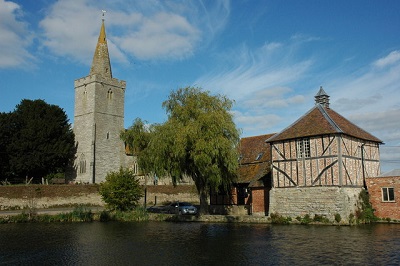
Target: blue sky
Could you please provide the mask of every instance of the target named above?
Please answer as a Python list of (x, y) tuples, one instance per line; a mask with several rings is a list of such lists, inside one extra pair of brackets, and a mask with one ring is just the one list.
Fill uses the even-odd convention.
[(137, 116), (153, 124), (165, 121), (166, 115), (161, 105), (172, 91), (185, 86), (197, 86), (216, 94), (222, 94), (235, 101), (233, 110), (235, 121), (242, 132), (242, 137), (278, 132), (292, 123), (314, 106), (314, 97), (321, 85), (330, 96), (331, 108), (382, 140), (386, 144), (381, 146), (382, 172), (400, 167), (400, 0), (377, 1), (334, 1), (322, 0), (296, 1), (216, 0), (202, 1), (178, 0), (174, 1), (94, 0), (0, 0), (0, 112), (11, 112), (22, 99), (42, 99), (63, 108), (73, 124), (74, 80), (88, 75), (101, 23), (101, 10), (106, 10), (105, 19), (113, 76), (127, 82), (125, 105), (125, 126), (129, 127)]

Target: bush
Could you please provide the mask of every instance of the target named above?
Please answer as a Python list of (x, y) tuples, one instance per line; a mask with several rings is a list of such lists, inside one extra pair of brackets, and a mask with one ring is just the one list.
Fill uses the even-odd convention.
[(292, 220), (291, 217), (284, 217), (277, 213), (273, 213), (270, 215), (271, 221), (271, 223), (276, 224), (290, 224), (291, 220)]
[(360, 193), (359, 198), (361, 202), (361, 206), (357, 212), (356, 213), (357, 223), (369, 223), (374, 222), (378, 220), (374, 213), (375, 209), (374, 210), (369, 200), (369, 195), (366, 190), (362, 190)]
[(338, 223), (340, 223), (342, 219), (340, 214), (338, 213), (336, 213), (335, 216), (335, 221)]
[(123, 211), (132, 210), (137, 206), (139, 201), (143, 195), (143, 190), (135, 176), (129, 169), (125, 169), (121, 167), (118, 172), (111, 172), (107, 174), (105, 182), (100, 184), (100, 194), (107, 205), (112, 209)]
[(315, 214), (313, 220), (315, 222), (325, 223), (329, 223), (329, 219), (327, 218), (323, 215), (321, 215)]
[(301, 220), (301, 224), (307, 225), (308, 224), (312, 222), (312, 220), (309, 214), (306, 214)]

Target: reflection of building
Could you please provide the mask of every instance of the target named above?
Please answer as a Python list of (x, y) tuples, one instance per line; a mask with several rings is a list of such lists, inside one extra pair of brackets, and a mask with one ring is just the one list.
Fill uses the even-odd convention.
[(103, 20), (89, 75), (75, 81), (75, 99), (74, 130), (77, 149), (75, 167), (75, 175), (73, 179), (78, 182), (91, 183), (98, 183), (104, 181), (107, 173), (111, 171), (117, 171), (121, 166), (125, 166), (129, 157), (125, 156), (124, 144), (120, 138), (120, 133), (124, 126), (124, 99), (126, 83), (124, 81), (113, 78), (107, 44), (104, 22)]
[[(359, 194), (365, 187), (365, 178), (376, 176), (380, 173), (379, 145), (383, 142), (355, 125), (331, 109), (329, 105), (329, 97), (321, 87), (315, 98), (316, 102), (315, 106), (291, 125), (279, 133), (269, 136), (260, 136), (242, 140), (241, 151), (251, 155), (250, 160), (241, 162), (239, 173), (240, 177), (230, 204), (245, 205), (253, 213), (262, 213), (266, 215), (273, 213), (292, 217), (317, 214), (325, 216), (333, 221), (335, 214), (340, 214), (343, 219), (347, 219), (350, 213), (354, 213), (359, 205)], [(268, 147), (268, 162), (256, 163), (258, 159), (262, 159), (266, 147)], [(240, 201), (241, 195), (244, 190), (250, 194), (245, 201)]]

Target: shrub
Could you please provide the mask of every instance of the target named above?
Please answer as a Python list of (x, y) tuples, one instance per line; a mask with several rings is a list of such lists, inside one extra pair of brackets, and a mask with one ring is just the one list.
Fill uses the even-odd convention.
[(306, 214), (301, 220), (301, 224), (308, 224), (312, 222), (312, 219), (311, 219), (309, 214)]
[(111, 172), (107, 174), (105, 182), (100, 184), (100, 194), (107, 205), (112, 209), (123, 211), (131, 210), (135, 208), (138, 204), (138, 202), (143, 195), (143, 190), (135, 176), (131, 170), (122, 168), (117, 172)]
[(291, 217), (284, 217), (277, 213), (271, 213), (270, 217), (271, 219), (271, 223), (276, 224), (289, 224), (291, 221)]
[(370, 223), (378, 220), (374, 213), (375, 209), (374, 210), (369, 200), (369, 195), (366, 190), (362, 190), (360, 193), (359, 198), (361, 202), (361, 206), (357, 212), (356, 211), (357, 223), (361, 222), (368, 223)]
[(342, 218), (341, 219), (341, 215), (338, 213), (336, 213), (335, 216), (335, 221), (338, 223), (340, 223)]

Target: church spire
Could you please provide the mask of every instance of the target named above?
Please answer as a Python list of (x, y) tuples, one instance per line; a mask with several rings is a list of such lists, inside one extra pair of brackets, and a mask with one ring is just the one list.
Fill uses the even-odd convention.
[(106, 34), (105, 30), (104, 19), (102, 19), (102, 23), (100, 32), (97, 43), (95, 52), (93, 58), (92, 65), (90, 71), (90, 75), (96, 74), (99, 75), (103, 76), (105, 78), (112, 78), (112, 74), (110, 61), (107, 43)]

